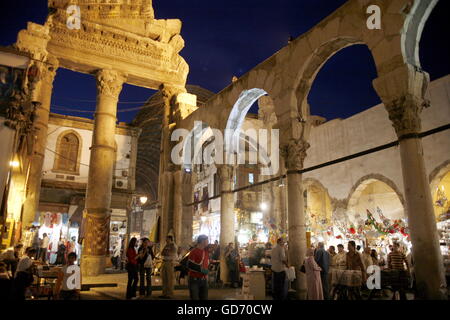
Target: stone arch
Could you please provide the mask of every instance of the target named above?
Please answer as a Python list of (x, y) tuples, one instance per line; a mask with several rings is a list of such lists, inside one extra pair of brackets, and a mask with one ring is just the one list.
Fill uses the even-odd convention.
[(429, 180), (431, 192), (435, 192), (434, 191), (439, 183), (440, 180), (449, 172), (450, 172), (450, 160), (447, 160), (432, 171), (429, 176)]
[[(56, 152), (52, 172), (68, 173), (77, 175), (81, 174), (79, 170), (81, 161), (82, 145), (83, 141), (81, 135), (77, 131), (72, 129), (67, 129), (69, 130), (65, 130), (58, 135), (56, 143)], [(66, 153), (67, 151), (62, 150), (62, 142), (63, 138), (68, 136), (73, 135), (77, 140), (77, 145), (78, 143), (77, 149), (75, 166), (74, 170), (62, 170), (59, 163), (61, 159), (67, 157)], [(74, 159), (70, 159), (70, 161), (75, 161)]]
[(406, 216), (405, 201), (403, 196), (399, 189), (393, 181), (384, 176), (380, 174), (370, 174), (360, 178), (353, 186), (349, 193), (349, 195), (346, 201), (346, 208), (347, 214), (354, 214), (354, 211), (357, 206), (360, 199), (362, 195), (366, 188), (376, 182), (380, 182), (386, 186), (395, 193), (397, 199), (403, 210), (403, 215)]
[[(429, 177), (430, 185), (430, 189), (432, 197), (434, 210), (435, 215), (438, 220), (440, 215), (448, 210), (450, 206), (450, 160), (447, 160), (430, 173)], [(442, 198), (446, 197), (447, 201), (442, 202)], [(441, 197), (439, 194), (443, 195), (445, 197)]]
[(299, 108), (298, 112), (299, 112), (301, 116), (305, 117), (309, 116), (309, 107), (307, 99), (310, 91), (317, 75), (322, 68), (326, 63), (329, 60), (338, 52), (350, 46), (361, 44), (365, 44), (362, 40), (350, 37), (341, 37), (339, 38), (330, 40), (330, 41), (323, 44), (315, 50), (312, 53), (308, 59), (304, 64), (300, 74), (300, 78), (295, 86), (295, 92)]
[(404, 8), (404, 12), (409, 14), (404, 21), (405, 30), (401, 37), (401, 42), (402, 50), (406, 63), (419, 67), (421, 67), (419, 56), (419, 44), (424, 26), (427, 20), (438, 1), (439, 0), (430, 0), (426, 1), (414, 1), (411, 8), (411, 3), (408, 3)]
[[(319, 210), (322, 215), (323, 213), (328, 225), (329, 227), (332, 223), (333, 207), (333, 202), (329, 194), (328, 190), (319, 180), (312, 178), (306, 178), (303, 182), (303, 189), (307, 194), (307, 201), (304, 206), (311, 209), (310, 210), (309, 214), (317, 213)], [(312, 231), (314, 232), (315, 227), (313, 223), (311, 223)], [(310, 222), (312, 221), (311, 216), (309, 216)], [(314, 202), (320, 202), (320, 205), (316, 203)]]

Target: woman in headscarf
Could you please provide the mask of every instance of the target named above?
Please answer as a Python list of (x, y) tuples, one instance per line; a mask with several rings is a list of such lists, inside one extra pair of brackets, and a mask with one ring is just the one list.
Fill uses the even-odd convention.
[(311, 248), (309, 248), (306, 255), (307, 257), (305, 261), (305, 267), (307, 283), (307, 290), (308, 300), (324, 300), (321, 280), (320, 273), (322, 269), (319, 266), (316, 262), (314, 258), (314, 250)]

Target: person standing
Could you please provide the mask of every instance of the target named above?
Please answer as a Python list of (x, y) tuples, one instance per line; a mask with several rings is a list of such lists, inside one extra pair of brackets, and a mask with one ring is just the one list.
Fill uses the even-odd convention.
[(67, 264), (62, 267), (58, 274), (58, 278), (55, 287), (55, 298), (58, 300), (80, 300), (81, 280), (81, 273), (79, 274), (79, 278), (75, 277), (72, 279), (75, 280), (71, 283), (75, 286), (73, 287), (69, 287), (69, 281), (70, 277), (74, 275), (74, 270), (70, 271), (72, 265), (73, 267), (77, 258), (76, 253), (72, 252), (67, 255)]
[(128, 281), (127, 286), (126, 299), (136, 298), (136, 293), (138, 281), (137, 259), (136, 246), (137, 239), (134, 237), (130, 240), (126, 254), (127, 260), (126, 268), (128, 273)]
[(151, 274), (152, 272), (152, 264), (155, 257), (152, 248), (150, 241), (148, 238), (141, 239), (142, 243), (141, 247), (138, 250), (138, 264), (140, 283), (139, 289), (141, 297), (145, 295), (147, 297), (151, 296), (152, 290)]
[(329, 300), (328, 276), (330, 261), (330, 256), (328, 252), (324, 249), (324, 245), (323, 241), (318, 243), (318, 248), (315, 250), (314, 257), (315, 260), (321, 269), (320, 274), (323, 292), (323, 297), (325, 300)]
[(328, 250), (328, 251), (330, 258), (329, 264), (328, 281), (328, 291), (332, 290), (331, 289), (332, 283), (332, 271), (336, 269), (336, 260), (335, 258), (337, 254), (336, 253), (335, 248), (334, 246), (330, 246)]
[(0, 261), (4, 263), (6, 266), (7, 270), (11, 271), (12, 278), (14, 278), (18, 263), (20, 259), (19, 258), (19, 254), (22, 249), (23, 245), (22, 244), (18, 244), (13, 247), (15, 248), (10, 248), (3, 252), (0, 256)]
[[(402, 279), (408, 279), (408, 274), (410, 274), (410, 270), (408, 262), (404, 253), (400, 252), (399, 247), (399, 243), (395, 242), (392, 247), (392, 251), (388, 255), (387, 261), (388, 269), (393, 270), (396, 274), (395, 279), (393, 284), (393, 288), (394, 292), (393, 299), (395, 299), (395, 292), (399, 291), (401, 301), (402, 300), (407, 300), (406, 295), (403, 283), (407, 281), (402, 281)], [(404, 269), (406, 265), (406, 270)]]
[(188, 284), (190, 296), (191, 300), (208, 300), (208, 285), (207, 276), (209, 272), (209, 264), (208, 241), (208, 237), (205, 235), (199, 235), (197, 239), (197, 244), (195, 248), (190, 251), (188, 261), (189, 277)]
[(33, 275), (34, 271), (34, 266), (32, 258), (36, 254), (35, 249), (31, 248), (27, 248), (26, 253), (20, 260), (18, 264), (15, 276), (13, 285), (16, 299), (21, 301), (25, 300), (25, 292), (28, 287), (33, 283), (34, 279)]
[(271, 268), (273, 276), (273, 293), (272, 295), (274, 300), (282, 300), (286, 299), (285, 289), (286, 271), (285, 271), (288, 266), (285, 249), (285, 243), (283, 238), (279, 238), (277, 241), (277, 245), (272, 249), (271, 256), (271, 261), (272, 265)]
[(238, 248), (231, 242), (230, 242), (227, 247), (225, 252), (225, 256), (227, 267), (228, 267), (230, 280), (232, 287), (237, 288), (239, 281), (239, 255)]
[[(314, 258), (315, 254), (312, 248), (307, 249), (305, 264), (305, 268), (307, 283), (307, 294), (308, 300), (324, 300), (324, 291), (322, 287), (322, 271), (323, 269), (319, 266)], [(317, 255), (317, 249), (316, 252)]]
[(362, 254), (362, 261), (364, 265), (365, 270), (367, 271), (367, 268), (372, 265), (373, 265), (373, 260), (371, 255), (371, 251), (370, 247), (366, 246)]
[(113, 250), (113, 255), (114, 267), (116, 270), (120, 268), (121, 262), (121, 249), (119, 245), (116, 245)]
[(335, 256), (334, 259), (334, 264), (338, 270), (346, 270), (346, 253), (342, 244), (338, 244), (337, 246), (338, 252)]
[(370, 254), (372, 259), (372, 264), (378, 266), (379, 266), (379, 262), (378, 255), (377, 251), (374, 249), (372, 249)]
[(356, 285), (352, 288), (355, 295), (357, 299), (361, 299), (360, 290), (361, 285), (366, 282), (366, 275), (364, 265), (361, 259), (360, 253), (356, 251), (356, 246), (354, 241), (353, 240), (348, 242), (348, 251), (346, 255), (346, 258), (347, 270), (361, 271), (361, 282), (357, 287)]
[(55, 264), (58, 265), (65, 265), (66, 263), (66, 252), (67, 248), (65, 244), (64, 238), (62, 238), (59, 242), (58, 247), (57, 256)]
[(175, 274), (174, 270), (175, 266), (175, 263), (177, 259), (177, 247), (174, 242), (173, 237), (169, 235), (166, 238), (166, 244), (164, 248), (161, 253), (162, 259), (161, 273), (163, 288), (163, 294), (158, 298), (164, 299), (168, 299), (172, 298), (174, 291), (174, 282)]
[(0, 301), (7, 301), (12, 300), (12, 294), (11, 296), (12, 290), (12, 280), (7, 270), (7, 265), (2, 262), (0, 262)]
[(43, 238), (41, 241), (40, 248), (40, 252), (39, 257), (42, 261), (44, 263), (48, 262), (47, 261), (47, 252), (49, 244), (50, 239), (46, 233), (43, 234)]
[(249, 243), (248, 248), (249, 266), (251, 267), (259, 264), (259, 262), (257, 258), (257, 247), (256, 249), (257, 243), (257, 236), (255, 233), (252, 237), (252, 239)]

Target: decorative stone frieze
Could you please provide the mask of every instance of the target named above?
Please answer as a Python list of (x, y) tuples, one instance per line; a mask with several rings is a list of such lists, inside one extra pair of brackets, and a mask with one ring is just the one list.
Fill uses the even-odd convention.
[[(187, 64), (179, 54), (184, 46), (184, 41), (180, 35), (181, 27), (181, 21), (177, 19), (155, 20), (151, 1), (92, 1), (87, 2), (82, 0), (72, 1), (68, 4), (67, 1), (49, 0), (50, 14), (44, 27), (50, 37), (47, 48), (49, 52), (53, 54), (61, 60), (62, 67), (81, 72), (92, 73), (98, 69), (102, 69), (107, 65), (114, 65), (115, 69), (129, 75), (127, 81), (132, 84), (157, 89), (160, 83), (167, 83), (182, 87), (185, 83), (189, 68)], [(72, 29), (67, 27), (67, 20), (72, 19), (71, 12), (66, 12), (69, 4), (78, 6), (80, 11), (80, 29)]]

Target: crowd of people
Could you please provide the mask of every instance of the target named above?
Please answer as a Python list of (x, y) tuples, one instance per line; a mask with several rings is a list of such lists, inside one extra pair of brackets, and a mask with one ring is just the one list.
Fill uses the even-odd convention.
[[(37, 272), (38, 265), (42, 265), (43, 261), (35, 258), (40, 257), (37, 249), (33, 247), (26, 248), (23, 255), (20, 253), (24, 245), (18, 244), (12, 249), (7, 250), (0, 255), (0, 298), (4, 301), (22, 301), (26, 299), (26, 296), (31, 296), (30, 287), (35, 281), (35, 276)], [(79, 299), (81, 276), (77, 286), (74, 288), (68, 288), (68, 279), (73, 273), (67, 269), (74, 264), (77, 259), (76, 252), (70, 252), (64, 262), (64, 265), (57, 270), (57, 277), (53, 291), (50, 295), (55, 299), (70, 300)]]
[[(176, 245), (172, 236), (168, 235), (164, 246), (160, 249), (158, 244), (152, 242), (147, 238), (131, 238), (125, 253), (128, 278), (126, 299), (137, 299), (137, 291), (140, 297), (150, 297), (152, 293), (152, 275), (159, 271), (162, 287), (161, 299), (170, 299), (174, 297), (175, 283), (186, 279), (191, 299), (196, 300), (208, 300), (208, 287), (212, 284), (223, 284), (222, 278), (227, 278), (230, 286), (236, 288), (242, 286), (242, 274), (252, 267), (256, 266), (270, 271), (271, 279), (266, 279), (274, 300), (284, 300), (288, 298), (289, 280), (288, 273), (290, 266), (287, 251), (288, 243), (282, 238), (278, 239), (276, 245), (260, 243), (255, 236), (246, 244), (240, 247), (239, 243), (230, 242), (224, 248), (223, 257), (218, 241), (210, 244), (207, 235), (198, 236), (196, 242), (186, 251)], [(359, 283), (354, 287), (356, 296), (360, 298), (360, 289), (365, 289), (369, 266), (375, 265), (381, 269), (396, 270), (410, 276), (414, 280), (413, 262), (410, 253), (407, 257), (398, 243), (390, 244), (388, 257), (380, 256), (376, 250), (369, 247), (362, 248), (353, 241), (349, 241), (346, 248), (341, 244), (325, 249), (325, 245), (321, 242), (307, 249), (306, 258), (303, 265), (299, 271), (305, 273), (307, 282), (307, 298), (311, 300), (325, 300), (334, 298), (336, 270), (355, 270), (360, 277)], [(7, 299), (11, 298), (21, 300), (25, 299), (27, 288), (33, 283), (37, 265), (46, 263), (46, 234), (38, 247), (29, 247), (24, 250), (23, 245), (19, 244), (3, 252), (0, 256), (0, 275), (1, 297)], [(58, 299), (76, 299), (79, 295), (80, 288), (68, 289), (65, 281), (70, 275), (66, 269), (77, 262), (76, 252), (61, 251), (60, 266), (53, 296)], [(227, 277), (221, 276), (221, 259), (223, 259), (228, 273)], [(113, 249), (112, 260), (115, 266), (114, 259), (121, 256), (120, 251)], [(400, 299), (406, 299), (404, 287), (399, 286)]]
[[(316, 248), (312, 247), (307, 250), (307, 257), (305, 261), (305, 269), (307, 281), (308, 295), (308, 299), (315, 300), (328, 300), (333, 294), (332, 282), (333, 270), (348, 270), (357, 271), (360, 276), (360, 281), (353, 286), (354, 293), (356, 298), (361, 299), (360, 289), (367, 289), (366, 282), (368, 275), (368, 268), (371, 266), (376, 266), (383, 270), (397, 271), (398, 276), (407, 278), (414, 279), (414, 274), (412, 268), (412, 259), (410, 253), (407, 257), (396, 242), (389, 246), (390, 253), (387, 256), (387, 262), (384, 258), (380, 258), (376, 250), (366, 246), (361, 253), (361, 247), (356, 245), (354, 241), (349, 241), (347, 247), (347, 253), (342, 244), (337, 245), (338, 251), (337, 253), (334, 246), (330, 246), (326, 251), (323, 243), (319, 242)], [(399, 292), (401, 299), (406, 299), (405, 286), (394, 284), (393, 289)]]
[[(361, 251), (361, 247), (356, 245), (354, 241), (349, 241), (346, 249), (343, 244), (337, 245), (337, 252), (335, 246), (330, 246), (326, 251), (324, 243), (320, 242), (307, 250), (304, 264), (300, 270), (306, 274), (307, 284), (307, 298), (311, 300), (325, 300), (333, 298), (333, 270), (350, 270), (357, 271), (360, 276), (359, 284), (356, 288), (356, 294), (360, 297), (360, 289), (366, 288), (367, 270), (369, 266), (374, 265), (384, 269), (403, 271), (409, 274), (412, 260), (401, 251), (398, 243), (389, 246), (390, 252), (387, 256), (387, 261), (378, 255), (377, 250), (366, 247)], [(166, 237), (166, 244), (161, 252), (162, 264), (160, 268), (163, 292), (161, 299), (169, 299), (173, 297), (175, 276), (176, 272), (178, 281), (188, 275), (188, 285), (191, 299), (208, 299), (208, 287), (211, 283), (210, 275), (214, 273), (213, 282), (220, 282), (220, 247), (218, 242), (209, 245), (208, 236), (202, 235), (197, 238), (197, 243), (190, 248), (186, 254), (175, 245), (172, 236)], [(226, 246), (223, 257), (227, 266), (229, 283), (232, 287), (236, 288), (242, 285), (241, 274), (246, 272), (246, 267), (256, 266), (271, 270), (270, 286), (274, 300), (284, 300), (288, 298), (289, 281), (287, 272), (290, 267), (287, 252), (288, 243), (282, 238), (278, 239), (273, 249), (271, 243), (260, 244), (254, 235), (247, 245), (240, 247), (238, 243), (231, 242)], [(155, 258), (152, 243), (146, 238), (141, 239), (141, 244), (137, 249), (137, 239), (133, 238), (130, 242), (127, 253), (128, 287), (126, 296), (128, 300), (136, 298), (137, 286), (140, 278), (139, 292), (141, 296), (151, 296), (151, 286), (152, 262)], [(406, 298), (403, 288), (398, 288), (402, 300)]]

